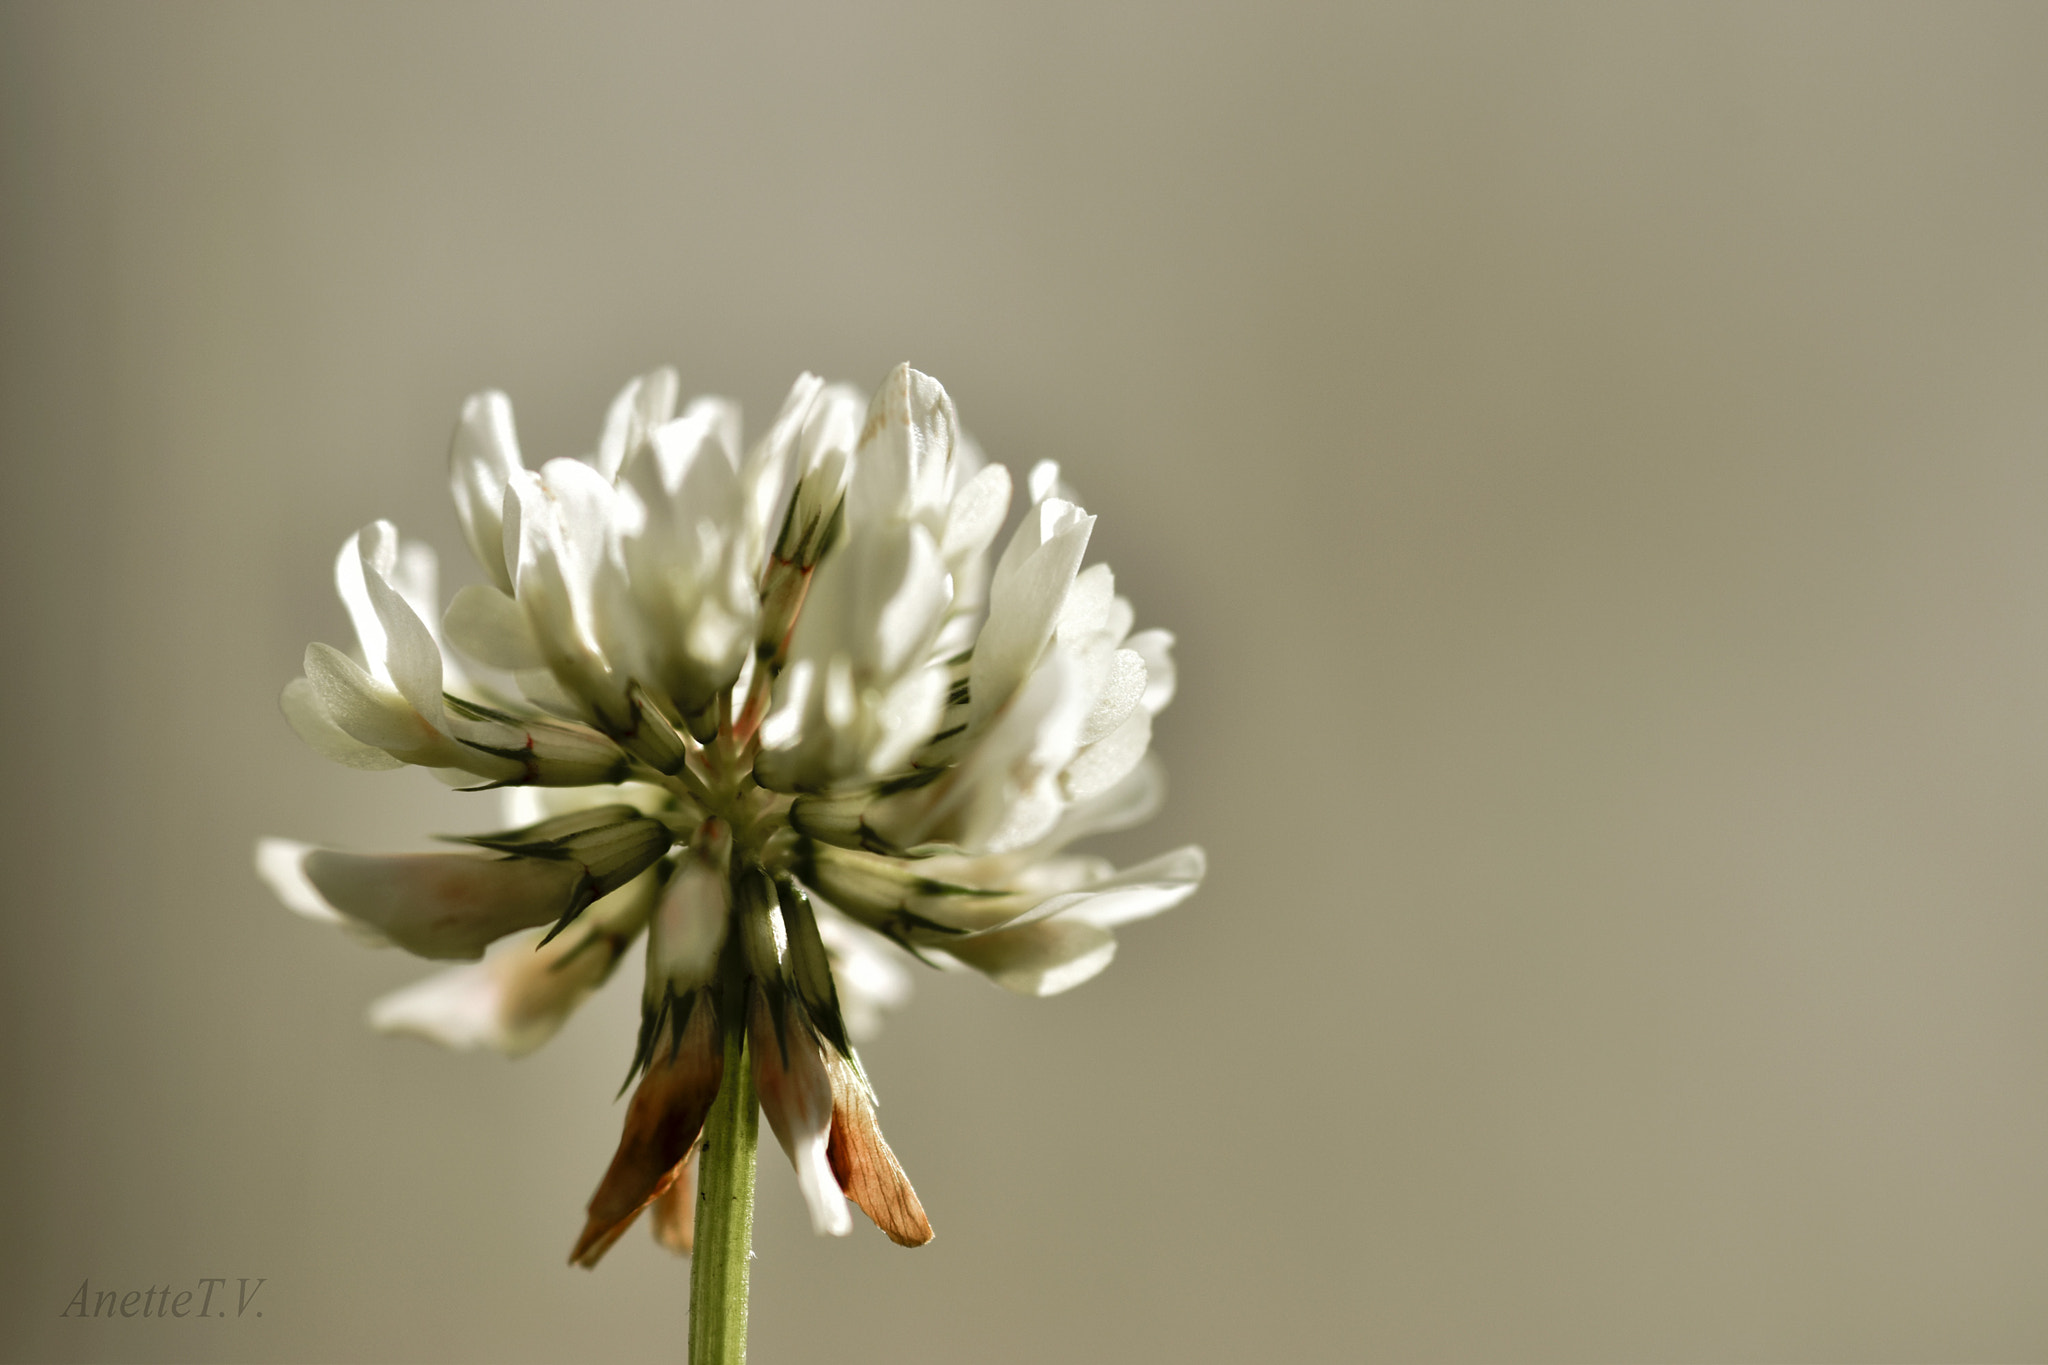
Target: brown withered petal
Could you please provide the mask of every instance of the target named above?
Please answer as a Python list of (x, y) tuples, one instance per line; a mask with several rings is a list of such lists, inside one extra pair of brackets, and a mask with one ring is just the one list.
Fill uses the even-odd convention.
[(694, 1239), (694, 1219), (698, 1185), (697, 1174), (699, 1148), (693, 1147), (691, 1154), (675, 1171), (669, 1184), (655, 1200), (651, 1217), (651, 1228), (656, 1241), (671, 1252), (686, 1256), (692, 1252)]
[(847, 1062), (827, 1051), (835, 1101), (827, 1152), (829, 1164), (843, 1191), (895, 1243), (909, 1248), (931, 1242), (935, 1234), (905, 1173), (881, 1134), (866, 1087)]
[(697, 1140), (721, 1082), (724, 1057), (709, 993), (699, 993), (680, 1043), (672, 1050), (658, 1050), (630, 1100), (619, 1148), (588, 1207), (588, 1219), (569, 1260), (573, 1263), (591, 1269), (646, 1206), (674, 1186), (685, 1158)]

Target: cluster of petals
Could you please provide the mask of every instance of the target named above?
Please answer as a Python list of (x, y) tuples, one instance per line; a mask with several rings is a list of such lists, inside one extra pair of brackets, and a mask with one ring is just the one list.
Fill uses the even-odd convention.
[[(849, 1199), (899, 1244), (921, 1245), (932, 1230), (880, 1127), (855, 1045), (907, 993), (906, 957), (975, 970), (1020, 994), (1051, 995), (1096, 975), (1116, 952), (1115, 927), (1179, 904), (1203, 877), (1202, 851), (1190, 846), (1123, 870), (1068, 846), (1151, 816), (1163, 795), (1150, 726), (1175, 689), (1170, 634), (1136, 625), (1106, 565), (1084, 563), (1093, 521), (1043, 462), (1018, 499), (1006, 468), (983, 461), (938, 382), (903, 365), (871, 397), (804, 375), (764, 435), (743, 450), (737, 407), (714, 397), (680, 404), (676, 375), (664, 368), (631, 382), (613, 402), (594, 452), (527, 468), (503, 394), (468, 399), (451, 443), (451, 482), (465, 537), (483, 575), (440, 608), (432, 553), (378, 521), (347, 541), (335, 570), (360, 650), (313, 644), (281, 704), (296, 732), (325, 757), (362, 770), (422, 766), (464, 789), (504, 789), (513, 829), (458, 838), (450, 851), (374, 856), (265, 839), (257, 867), (289, 907), (367, 940), (457, 964), (376, 1002), (376, 1027), (519, 1056), (543, 1044), (645, 937), (643, 1011), (622, 1138), (571, 1257), (591, 1266), (644, 1210), (665, 1245), (688, 1250), (695, 1153), (729, 1067), (744, 1057), (819, 1232), (846, 1233)], [(1016, 501), (1024, 505), (999, 555), (992, 552)]]

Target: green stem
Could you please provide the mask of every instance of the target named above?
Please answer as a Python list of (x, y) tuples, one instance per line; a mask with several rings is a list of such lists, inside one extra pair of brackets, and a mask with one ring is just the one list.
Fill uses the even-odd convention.
[(746, 1045), (745, 1027), (728, 1024), (725, 1037), (723, 1084), (707, 1119), (699, 1164), (699, 1183), (691, 1273), (690, 1365), (743, 1365), (746, 1351), (749, 1278), (759, 1117), (758, 1098)]

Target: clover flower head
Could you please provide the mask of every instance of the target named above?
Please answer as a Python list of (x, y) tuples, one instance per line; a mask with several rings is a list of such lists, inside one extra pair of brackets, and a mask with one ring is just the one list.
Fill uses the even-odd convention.
[(855, 1045), (908, 993), (907, 960), (975, 969), (1011, 991), (1047, 996), (1088, 980), (1111, 961), (1117, 926), (1179, 904), (1203, 877), (1202, 851), (1187, 847), (1125, 870), (1066, 850), (1076, 840), (1149, 818), (1163, 795), (1150, 726), (1175, 689), (1170, 634), (1136, 624), (1106, 565), (1083, 566), (1093, 522), (1045, 462), (1028, 479), (1028, 510), (990, 566), (1014, 494), (1008, 470), (982, 460), (937, 381), (901, 365), (871, 397), (803, 375), (760, 440), (743, 450), (737, 407), (714, 397), (680, 405), (676, 374), (663, 368), (629, 383), (612, 404), (594, 452), (526, 468), (506, 397), (485, 392), (464, 403), (449, 467), (461, 527), (483, 575), (438, 612), (433, 554), (380, 520), (347, 541), (335, 569), (360, 650), (312, 644), (281, 702), (290, 724), (318, 753), (360, 770), (418, 765), (467, 790), (504, 789), (513, 829), (455, 839), (452, 851), (372, 856), (264, 839), (256, 864), (287, 906), (369, 941), (459, 963), (374, 1003), (374, 1027), (516, 1056), (542, 1045), (645, 937), (642, 1014), (621, 1141), (570, 1258), (591, 1266), (646, 1208), (663, 1243), (687, 1251), (694, 1154), (729, 1067), (743, 1056), (818, 1232), (844, 1234), (849, 1199), (899, 1244), (928, 1242), (931, 1224), (880, 1131)]

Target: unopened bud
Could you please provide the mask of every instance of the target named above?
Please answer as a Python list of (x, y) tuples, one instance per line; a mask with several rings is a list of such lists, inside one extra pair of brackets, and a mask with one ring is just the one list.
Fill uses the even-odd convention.
[(834, 906), (865, 925), (905, 942), (943, 943), (946, 939), (1012, 918), (1019, 898), (1013, 892), (961, 886), (921, 875), (899, 861), (812, 842), (797, 874)]
[(513, 776), (497, 776), (495, 767), (482, 774), (495, 777), (494, 786), (526, 785), (568, 787), (618, 783), (630, 776), (631, 760), (618, 745), (595, 729), (565, 721), (535, 717), (517, 717), (450, 695), (443, 698), (452, 716), (461, 718), (459, 741), (473, 751), (520, 765)]
[(619, 735), (619, 743), (629, 752), (663, 774), (674, 774), (683, 768), (687, 750), (681, 734), (636, 682), (629, 691), (632, 725), (631, 731)]
[(672, 830), (662, 821), (643, 815), (634, 807), (622, 804), (605, 806), (558, 816), (524, 828), (495, 834), (459, 837), (456, 841), (522, 857), (577, 865), (584, 873), (579, 894), (554, 928), (555, 934), (568, 925), (590, 902), (621, 887), (660, 858), (673, 843)]

